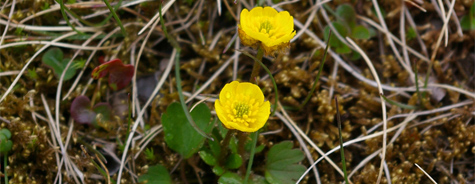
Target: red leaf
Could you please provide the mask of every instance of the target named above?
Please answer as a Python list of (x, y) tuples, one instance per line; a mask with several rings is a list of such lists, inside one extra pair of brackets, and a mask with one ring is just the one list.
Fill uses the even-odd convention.
[(73, 101), (70, 108), (72, 118), (78, 123), (85, 124), (92, 124), (95, 118), (96, 114), (96, 113), (91, 110), (91, 103), (88, 97), (84, 96), (77, 96)]
[(101, 64), (105, 63), (104, 56), (100, 56), (99, 59), (98, 59), (100, 64)]
[(104, 77), (108, 74), (109, 74), (109, 87), (114, 90), (119, 90), (125, 87), (129, 84), (132, 79), (134, 72), (134, 68), (131, 64), (124, 65), (120, 59), (115, 59), (110, 61), (109, 61), (98, 66), (93, 70), (92, 75), (93, 79), (98, 79)]

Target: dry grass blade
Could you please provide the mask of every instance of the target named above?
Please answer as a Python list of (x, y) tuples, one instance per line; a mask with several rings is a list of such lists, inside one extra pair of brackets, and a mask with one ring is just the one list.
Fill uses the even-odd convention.
[[(311, 1), (293, 0), (229, 0), (167, 1), (135, 0), (103, 1), (38, 1), (0, 0), (0, 127), (0, 140), (5, 128), (11, 132), (12, 150), (5, 154), (8, 164), (8, 183), (140, 183), (160, 165), (174, 183), (223, 183), (230, 174), (239, 179), (249, 172), (249, 178), (272, 183), (267, 175), (271, 147), (285, 141), (292, 141), (304, 159), (298, 169), (303, 171), (302, 164), (309, 167), (305, 174), (291, 177), (301, 179), (300, 183), (436, 183), (474, 183), (472, 154), (475, 137), (474, 78), (473, 29), (467, 23), (473, 12), (473, 2), (450, 0), (342, 1), (320, 0)], [(245, 171), (249, 164), (228, 168), (232, 157), (239, 152), (242, 163), (247, 163), (246, 144), (220, 145), (221, 140), (233, 140), (232, 136), (225, 136), (214, 105), (223, 87), (231, 81), (247, 81), (252, 74), (253, 62), (240, 52), (255, 54), (255, 48), (242, 45), (243, 21), (254, 20), (240, 15), (244, 8), (251, 11), (256, 5), (289, 12), (293, 20), (295, 35), (283, 51), (264, 57), (261, 64), (267, 68), (265, 75), (261, 70), (257, 84), (265, 97), (279, 112), (271, 114), (259, 136), (251, 171)], [(218, 142), (203, 141), (196, 154), (185, 159), (165, 140), (171, 133), (162, 126), (162, 117), (170, 104), (183, 99), (186, 111), (198, 112), (203, 104), (209, 107), (214, 126), (210, 133)], [(92, 79), (91, 74), (99, 63), (119, 58), (125, 64), (133, 65), (134, 74), (124, 88), (117, 90), (110, 89), (119, 74), (107, 74), (100, 80)], [(265, 27), (268, 23), (256, 21), (258, 33), (280, 36)], [(61, 52), (50, 67), (46, 51), (53, 47)], [(85, 96), (84, 109), (76, 108), (78, 96)], [(336, 36), (330, 40), (323, 34), (329, 31), (329, 27)], [(342, 171), (342, 158), (346, 160), (348, 176)], [(327, 39), (331, 48), (323, 61)], [(91, 123), (81, 124), (77, 117), (87, 118)], [(119, 21), (123, 23), (122, 29), (127, 31), (127, 37), (122, 36)], [(85, 145), (90, 155), (86, 156), (80, 145)], [(99, 164), (91, 151), (101, 156)], [(78, 117), (77, 109), (87, 113)], [(331, 99), (338, 96), (338, 106)], [(169, 45), (167, 37), (176, 41)], [(314, 84), (317, 74), (321, 80)], [(335, 126), (337, 118), (342, 127)], [(226, 171), (220, 174), (218, 166)], [(175, 75), (169, 75), (174, 68)]]
[[(47, 44), (44, 46), (39, 50), (29, 59), (20, 72), (7, 90), (0, 99), (0, 103), (4, 100), (7, 95), (9, 94), (20, 78), (24, 72), (27, 68), (30, 63), (33, 62), (34, 58), (36, 58), (40, 53), (48, 48), (51, 44)], [(70, 33), (63, 35), (55, 39), (50, 43), (52, 43), (56, 42), (60, 40), (76, 34), (75, 32), (70, 32)]]
[(425, 173), (425, 169), (424, 171), (416, 162), (415, 165), (415, 166), (419, 168), (431, 181), (432, 182), (435, 184), (437, 184), (437, 183), (426, 171)]
[[(383, 171), (383, 165), (385, 161), (386, 150), (387, 128), (387, 124), (386, 105), (384, 100), (381, 95), (380, 97), (382, 109), (383, 123), (383, 136), (382, 157), (380, 166), (380, 169), (377, 182), (375, 183), (380, 183), (381, 176)], [(371, 61), (368, 57), (364, 51), (362, 51), (360, 47), (349, 38), (347, 37), (348, 42), (355, 47), (359, 54), (361, 54), (370, 69), (370, 70), (378, 85), (378, 90), (380, 94), (384, 94), (384, 93), (381, 86), (381, 81), (380, 83), (379, 77)]]
[(124, 168), (128, 150), (130, 146), (132, 139), (139, 124), (138, 122), (142, 119), (145, 112), (146, 107), (148, 107), (155, 96), (161, 88), (164, 83), (166, 79), (169, 75), (171, 70), (174, 63), (173, 60), (177, 57), (176, 54), (176, 50), (173, 50), (172, 55), (168, 63), (167, 67), (163, 73), (163, 74), (154, 90), (149, 98), (138, 115), (129, 134), (128, 133), (128, 138), (125, 144), (124, 151), (124, 152), (121, 159), (120, 166), (118, 173), (118, 177), (117, 181), (120, 181), (120, 179), (122, 175), (122, 169)]

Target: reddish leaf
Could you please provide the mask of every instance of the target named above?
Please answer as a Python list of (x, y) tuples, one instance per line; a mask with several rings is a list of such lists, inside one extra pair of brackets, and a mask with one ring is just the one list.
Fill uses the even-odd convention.
[(92, 108), (91, 107), (91, 103), (89, 98), (85, 96), (77, 96), (73, 101), (70, 108), (72, 118), (78, 123), (85, 124), (93, 124), (97, 126), (96, 117), (97, 114), (102, 114), (103, 119), (104, 121), (108, 121), (111, 119), (112, 115), (112, 108), (109, 104), (104, 102), (98, 103)]
[(104, 56), (100, 56), (99, 59), (98, 59), (100, 64), (101, 64), (105, 63)]
[(91, 110), (91, 103), (88, 97), (84, 96), (77, 96), (73, 101), (70, 108), (72, 118), (78, 123), (85, 124), (92, 124), (95, 118), (96, 114), (96, 113)]
[(93, 79), (98, 79), (104, 77), (108, 74), (109, 74), (109, 87), (114, 90), (119, 90), (123, 88), (129, 84), (132, 79), (134, 72), (134, 68), (131, 64), (124, 65), (120, 59), (115, 59), (110, 61), (109, 61), (100, 65), (93, 70), (92, 75)]

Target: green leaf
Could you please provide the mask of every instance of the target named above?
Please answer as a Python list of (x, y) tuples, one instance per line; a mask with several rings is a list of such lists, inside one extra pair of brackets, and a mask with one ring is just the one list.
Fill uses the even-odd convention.
[(12, 149), (12, 141), (10, 140), (1, 140), (0, 145), (1, 143), (0, 148), (0, 153), (6, 153)]
[[(243, 182), (243, 180), (241, 176), (235, 173), (231, 172), (226, 172), (219, 178), (218, 183), (219, 184), (242, 184)], [(249, 180), (248, 184), (268, 184), (268, 183), (265, 179), (265, 178), (259, 175), (253, 175), (252, 178), (252, 180)]]
[[(93, 124), (95, 124), (99, 125), (105, 123), (106, 123), (111, 120), (112, 114), (112, 108), (109, 104), (105, 102), (102, 102), (95, 105), (92, 110), (93, 111), (96, 113), (96, 118), (97, 116), (97, 114), (101, 114), (101, 117), (103, 118), (100, 119), (95, 118)], [(99, 120), (99, 123), (98, 121)]]
[[(214, 136), (212, 136), (214, 140), (209, 140), (207, 141), (211, 152), (215, 157), (218, 157), (219, 156), (221, 152), (221, 148), (220, 143), (221, 139), (216, 137), (215, 135), (218, 134), (218, 133), (214, 134), (212, 135)], [(215, 129), (212, 130), (215, 132), (217, 132), (218, 131)]]
[(213, 155), (210, 150), (206, 149), (203, 150), (198, 152), (202, 160), (207, 164), (211, 166), (215, 166), (217, 163), (217, 159)]
[(408, 41), (413, 39), (417, 37), (416, 31), (411, 27), (409, 27), (406, 31), (406, 38)]
[(353, 26), (352, 33), (352, 37), (356, 39), (368, 39), (370, 38), (370, 34), (368, 29), (363, 26), (359, 25), (354, 27)]
[(306, 169), (303, 165), (299, 165), (298, 162), (303, 161), (304, 155), (300, 150), (296, 149), (292, 149), (293, 144), (289, 141), (285, 141), (280, 143), (273, 146), (268, 152), (265, 170), (265, 176), (266, 180), (270, 183), (276, 184), (295, 183), (299, 177), (303, 174)]
[(223, 126), (221, 121), (218, 119), (218, 124), (217, 122), (218, 126), (217, 125), (219, 133), (220, 134), (222, 138), (224, 138), (229, 130)]
[(338, 17), (339, 18), (351, 28), (353, 28), (356, 24), (356, 14), (354, 9), (353, 6), (352, 6), (348, 4), (343, 4), (337, 7), (336, 13)]
[[(42, 62), (46, 65), (52, 68), (56, 76), (59, 78), (62, 74), (68, 63), (70, 59), (67, 59), (63, 58), (63, 52), (58, 48), (52, 48), (45, 52), (45, 53), (42, 58)], [(66, 81), (72, 78), (76, 73), (76, 68), (74, 68), (71, 64), (64, 77), (64, 81)]]
[[(331, 45), (330, 46), (334, 47), (336, 52), (342, 54), (346, 54), (351, 52), (351, 49), (344, 43), (338, 39), (339, 38), (334, 35), (336, 34), (332, 34), (332, 37), (329, 43)], [(342, 37), (346, 37), (348, 33), (347, 29), (344, 27), (342, 23), (338, 22), (332, 22), (332, 24), (337, 31)], [(331, 28), (327, 25), (324, 30), (324, 38), (327, 42), (330, 29)]]
[(460, 23), (463, 30), (468, 30), (466, 31), (473, 30), (475, 29), (475, 17), (471, 17), (470, 15), (466, 15), (464, 16), (460, 19)]
[(351, 53), (351, 49), (346, 45), (342, 45), (341, 47), (337, 47), (335, 50), (336, 52), (342, 54), (346, 54)]
[(147, 148), (144, 153), (146, 155), (146, 159), (152, 161), (154, 161), (156, 158), (154, 152), (154, 150), (150, 148)]
[(460, 21), (461, 26), (463, 30), (475, 30), (475, 3), (474, 1), (470, 9), (469, 14), (462, 17)]
[(238, 154), (231, 154), (226, 160), (225, 164), (226, 168), (231, 169), (235, 169), (239, 168), (242, 164), (242, 159), (240, 155)]
[(220, 167), (222, 166), (215, 165), (217, 166), (214, 166), (212, 170), (213, 172), (214, 173), (219, 176), (222, 175), (223, 175), (224, 171), (225, 172), (224, 168)]
[[(338, 22), (332, 22), (333, 27), (336, 29), (336, 30), (343, 38), (347, 36), (347, 30), (343, 25), (342, 23)], [(336, 34), (332, 34), (332, 37), (329, 44), (333, 47), (340, 47), (345, 44), (341, 42), (335, 35)], [(328, 39), (329, 32), (330, 30), (330, 26), (327, 25), (324, 29), (324, 40), (327, 41)]]
[(32, 79), (35, 80), (39, 77), (38, 76), (35, 70), (36, 69), (28, 69), (28, 73), (26, 75)]
[(242, 177), (235, 173), (230, 172), (226, 172), (219, 178), (218, 183), (219, 184), (242, 184), (243, 182), (243, 181)]
[(173, 182), (172, 181), (166, 168), (163, 166), (159, 164), (154, 166), (149, 167), (149, 169), (147, 173), (139, 177), (139, 182), (147, 182), (147, 184), (170, 184)]
[(229, 144), (229, 149), (230, 149), (232, 153), (237, 153), (237, 141), (235, 137), (231, 137)]
[(1, 129), (0, 132), (0, 153), (6, 153), (12, 149), (12, 141), (8, 139), (12, 138), (11, 137), (11, 132), (7, 129)]
[(257, 146), (255, 152), (256, 153), (260, 153), (265, 147), (265, 145), (259, 145), (261, 146)]
[(1, 129), (0, 131), (0, 135), (3, 135), (7, 138), (5, 139), (10, 139), (11, 137), (11, 132), (7, 129)]
[[(162, 122), (164, 129), (165, 137), (165, 141), (169, 147), (180, 154), (186, 159), (190, 157), (200, 149), (204, 142), (205, 138), (198, 133), (187, 120), (184, 111), (179, 103), (176, 102), (169, 105), (166, 111), (162, 116)], [(204, 104), (199, 104), (190, 114), (192, 118), (198, 127), (206, 133), (210, 133), (214, 125), (210, 122), (211, 114), (209, 108)]]
[[(249, 142), (246, 142), (245, 146), (245, 150), (247, 151), (251, 151), (251, 150), (253, 146), (252, 141), (247, 141)], [(265, 145), (260, 145), (255, 148), (255, 153), (258, 153), (262, 151), (265, 147)]]
[(354, 61), (360, 59), (361, 57), (361, 55), (357, 52), (352, 52), (350, 58), (350, 59)]

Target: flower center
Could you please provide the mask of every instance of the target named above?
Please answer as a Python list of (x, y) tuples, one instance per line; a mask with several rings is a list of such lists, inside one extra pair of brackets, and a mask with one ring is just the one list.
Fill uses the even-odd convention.
[(248, 114), (249, 113), (249, 109), (250, 109), (249, 105), (243, 103), (239, 103), (234, 106), (235, 114), (235, 116), (238, 118), (242, 118), (243, 116)]
[(265, 33), (269, 33), (272, 28), (272, 23), (271, 25), (270, 21), (266, 20), (263, 22), (261, 22), (259, 30), (259, 32), (262, 32), (263, 28), (265, 31)]

